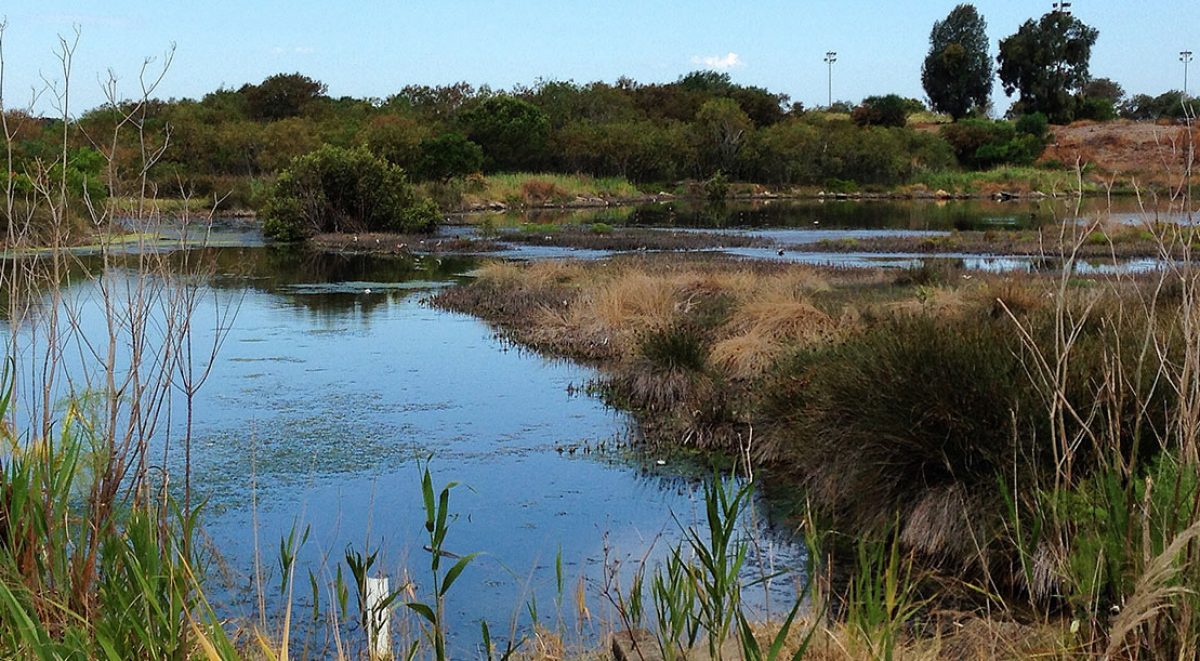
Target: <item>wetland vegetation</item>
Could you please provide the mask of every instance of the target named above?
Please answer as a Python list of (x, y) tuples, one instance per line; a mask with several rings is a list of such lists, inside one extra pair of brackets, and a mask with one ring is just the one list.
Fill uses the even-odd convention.
[[(854, 107), (805, 108), (782, 95), (704, 70), (668, 83), (545, 81), (504, 91), (460, 85), (405, 87), (385, 99), (331, 98), (322, 83), (297, 72), (187, 100), (154, 98), (162, 74), (147, 64), (131, 101), (109, 80), (107, 104), (72, 116), (66, 86), (48, 88), (60, 118), (0, 106), (6, 147), (0, 299), (7, 350), (0, 395), (0, 653), (17, 658), (743, 658), (1194, 658), (1200, 643), (1200, 299), (1192, 167), (1197, 143), (1185, 102), (1146, 184), (1113, 176), (1156, 124), (1050, 125), (1049, 121), (1176, 118), (1174, 96), (1133, 98), (1088, 76), (1087, 59), (1099, 33), (1061, 10), (1027, 23), (1001, 44), (1000, 80), (1019, 99), (1010, 119), (986, 118), (983, 85), (993, 74), (981, 16), (965, 4), (935, 25), (923, 74), (931, 106), (895, 95), (868, 97)], [(1042, 41), (1063, 79), (1048, 82), (1023, 54)], [(75, 44), (63, 39), (58, 56), (69, 80)]]

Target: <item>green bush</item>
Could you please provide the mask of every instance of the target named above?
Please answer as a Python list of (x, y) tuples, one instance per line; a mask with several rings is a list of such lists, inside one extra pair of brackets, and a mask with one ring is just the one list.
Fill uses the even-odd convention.
[(266, 237), (282, 241), (300, 240), (317, 233), (386, 231), (401, 232), (431, 232), (441, 218), (432, 200), (417, 195), (401, 169), (372, 154), (367, 148), (345, 149), (328, 145), (293, 160), (290, 166), (280, 173), (262, 209), (265, 218), (263, 232)]
[(913, 107), (911, 101), (894, 94), (883, 96), (874, 96), (865, 98), (859, 106), (855, 108), (851, 114), (852, 120), (857, 126), (877, 126), (902, 127), (906, 125), (908, 115)]
[(704, 186), (705, 197), (711, 202), (721, 202), (727, 198), (730, 189), (728, 177), (722, 171), (718, 170), (712, 177), (705, 181)]
[(859, 185), (891, 185), (906, 182), (919, 172), (942, 169), (954, 165), (954, 155), (948, 144), (938, 136), (900, 127), (869, 126), (861, 128), (846, 120), (828, 120), (816, 116), (782, 122), (757, 131), (749, 139), (740, 156), (739, 171), (750, 180), (770, 183), (823, 185), (835, 179), (855, 182)]
[(423, 179), (444, 181), (478, 172), (482, 169), (484, 160), (483, 150), (479, 145), (469, 140), (462, 133), (450, 132), (421, 142), (419, 147), (421, 155), (417, 172)]
[(1032, 163), (1044, 150), (1046, 129), (1045, 115), (1025, 115), (1015, 126), (1012, 122), (973, 119), (963, 120), (945, 127), (941, 131), (942, 137), (951, 145), (960, 164), (966, 167), (984, 169), (1004, 164), (1026, 165)]
[[(937, 318), (932, 312), (901, 316), (872, 323), (864, 332), (836, 346), (800, 356), (780, 369), (780, 389), (770, 395), (766, 416), (783, 422), (782, 451), (790, 464), (803, 467), (813, 497), (858, 526), (882, 525), (899, 513), (906, 516), (921, 496), (949, 489), (970, 495), (978, 514), (998, 514), (997, 478), (1029, 485), (1055, 476), (1054, 437), (1045, 414), (1047, 402), (1027, 370), (1032, 358), (1007, 315), (982, 309), (960, 316)], [(1103, 419), (1089, 422), (1092, 433), (1122, 438), (1122, 456), (1151, 457), (1159, 446), (1148, 429), (1165, 429), (1173, 395), (1154, 384), (1153, 366), (1137, 367), (1113, 399), (1105, 390), (1105, 370), (1117, 351), (1126, 365), (1137, 365), (1137, 339), (1144, 331), (1143, 322), (1127, 321), (1109, 324), (1097, 320), (1082, 327), (1068, 366), (1066, 403), (1081, 412), (1101, 401), (1111, 403)], [(1050, 311), (1034, 310), (1021, 314), (1038, 346), (1052, 346), (1055, 318)], [(1088, 475), (1102, 460), (1084, 450), (1076, 456), (1076, 477)], [(1077, 420), (1064, 421), (1068, 438), (1080, 431)]]
[(538, 169), (544, 161), (551, 128), (549, 118), (539, 107), (523, 99), (505, 95), (490, 98), (462, 114), (461, 121), (469, 139), (482, 147), (485, 158), (485, 167), (490, 171), (514, 171)]

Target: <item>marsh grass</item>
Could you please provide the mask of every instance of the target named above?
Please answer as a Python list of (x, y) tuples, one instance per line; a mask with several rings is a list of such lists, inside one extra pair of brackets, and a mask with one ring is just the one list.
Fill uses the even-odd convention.
[[(1072, 195), (1080, 190), (1079, 179), (1071, 168), (1050, 169), (1022, 166), (1004, 166), (990, 170), (970, 172), (946, 171), (929, 172), (917, 176), (917, 182), (932, 190), (942, 190), (956, 194), (991, 194), (1000, 192), (1017, 193), (1041, 192), (1050, 195)], [(1083, 186), (1083, 192), (1089, 194), (1103, 192), (1099, 185), (1088, 183)]]
[[(1200, 332), (1194, 227), (1150, 222), (1131, 226), (1073, 216), (1045, 236), (1045, 250), (1063, 263), (1060, 273), (1000, 277), (934, 265), (892, 276), (810, 279), (813, 269), (752, 270), (725, 264), (652, 266), (648, 259), (586, 266), (562, 283), (554, 315), (558, 350), (572, 354), (572, 336), (611, 339), (605, 365), (618, 391), (643, 392), (679, 382), (679, 374), (703, 375), (705, 389), (670, 388), (670, 397), (626, 399), (636, 412), (641, 401), (648, 432), (690, 444), (700, 427), (758, 430), (752, 456), (796, 475), (830, 528), (855, 534), (822, 538), (835, 551), (826, 559), (845, 579), (828, 581), (839, 619), (821, 627), (809, 652), (818, 658), (909, 657), (1046, 654), (1058, 657), (1189, 658), (1196, 653), (1200, 627), (1197, 469), (1200, 464)], [(1073, 267), (1088, 251), (1152, 242), (1166, 266), (1156, 273), (1081, 277)], [(665, 635), (686, 637), (689, 629), (680, 624), (681, 569), (669, 563), (648, 584), (656, 586)], [(511, 279), (473, 284), (501, 299), (526, 276), (518, 269), (504, 272)], [(1161, 209), (1192, 215), (1191, 199), (1182, 187)], [(721, 315), (695, 315), (702, 302), (720, 300)], [(710, 446), (741, 455), (732, 433)], [(962, 613), (947, 628), (937, 623), (947, 609)], [(675, 425), (660, 424), (672, 408)], [(657, 344), (646, 358), (645, 337)], [(669, 341), (682, 327), (691, 334)]]
[(594, 177), (582, 174), (534, 173), (501, 173), (483, 176), (479, 184), (462, 194), (463, 202), (468, 206), (496, 201), (515, 207), (558, 206), (572, 201), (576, 198), (593, 198), (605, 200), (633, 199), (641, 196), (640, 191), (626, 179), (618, 177)]

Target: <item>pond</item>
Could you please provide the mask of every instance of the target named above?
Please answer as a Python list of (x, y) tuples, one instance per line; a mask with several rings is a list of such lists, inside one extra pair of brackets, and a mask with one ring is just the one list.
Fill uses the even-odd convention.
[[(397, 584), (410, 576), (419, 587), (417, 597), (428, 598), (428, 544), (419, 488), (422, 468), (430, 465), (436, 486), (456, 480), (447, 550), (457, 554), (482, 553), (456, 584), (447, 604), (454, 645), (475, 649), (481, 618), (503, 639), (516, 619), (519, 632), (528, 633), (533, 603), (543, 624), (576, 630), (575, 592), (582, 583), (594, 621), (583, 623), (583, 640), (601, 633), (611, 615), (601, 596), (607, 569), (617, 567), (626, 588), (636, 563), (662, 558), (681, 538), (681, 527), (704, 519), (701, 487), (710, 474), (681, 460), (642, 456), (627, 449), (637, 432), (630, 419), (585, 392), (596, 374), (590, 369), (523, 351), (503, 342), (480, 320), (430, 307), (424, 297), (459, 280), (476, 263), (468, 258), (383, 259), (315, 254), (264, 247), (203, 250), (215, 267), (193, 321), (196, 347), (212, 346), (212, 331), (230, 319), (210, 376), (194, 402), (193, 485), (205, 504), (204, 527), (214, 554), (208, 593), (223, 617), (256, 619), (261, 597), (271, 618), (283, 613), (277, 558), (280, 541), (293, 530), (309, 532), (297, 564), (295, 608), (302, 614), (312, 612), (309, 570), (323, 584), (332, 582), (347, 550), (380, 554), (376, 565)], [(760, 543), (754, 555), (754, 571), (802, 568), (803, 550), (759, 508), (746, 525)], [(103, 337), (96, 280), (78, 275), (65, 296), (78, 311), (81, 337)], [(183, 402), (173, 402), (171, 434), (179, 444)], [(793, 583), (780, 579), (771, 593), (783, 601), (796, 594)], [(566, 593), (559, 594), (556, 566), (560, 557)], [(769, 606), (765, 595), (750, 595), (756, 605)], [(82, 357), (67, 370), (87, 371)], [(323, 609), (333, 601), (322, 591)], [(171, 469), (183, 474), (177, 458)]]
[[(1155, 210), (1154, 203), (1130, 197), (1107, 198), (1058, 198), (1003, 200), (771, 200), (737, 201), (714, 205), (683, 201), (669, 201), (633, 207), (558, 210), (546, 209), (495, 215), (491, 222), (499, 227), (518, 227), (523, 223), (587, 225), (593, 224), (714, 234), (735, 234), (764, 240), (769, 246), (711, 248), (707, 250), (749, 258), (851, 268), (911, 268), (930, 260), (949, 261), (963, 269), (989, 271), (1059, 271), (1063, 260), (1019, 254), (933, 253), (917, 251), (891, 252), (828, 250), (821, 247), (824, 242), (859, 241), (880, 238), (924, 238), (944, 236), (957, 231), (1005, 232), (1035, 229), (1100, 217), (1118, 225), (1151, 222), (1189, 222), (1191, 217), (1174, 211)], [(610, 250), (512, 243), (497, 255), (514, 259), (599, 259), (615, 254)], [(1161, 265), (1156, 259), (1118, 259), (1088, 258), (1075, 264), (1079, 273), (1151, 270)], [(474, 227), (450, 226), (443, 231), (452, 234), (472, 234)], [(475, 216), (473, 223), (489, 216)]]

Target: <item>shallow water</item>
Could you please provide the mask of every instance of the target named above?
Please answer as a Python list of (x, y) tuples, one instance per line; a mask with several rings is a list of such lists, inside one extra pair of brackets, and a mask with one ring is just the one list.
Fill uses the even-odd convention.
[[(749, 258), (851, 268), (910, 268), (928, 261), (954, 260), (964, 269), (994, 272), (1059, 270), (1062, 264), (1039, 257), (1001, 254), (950, 254), (919, 252), (889, 253), (861, 252), (825, 252), (813, 249), (813, 244), (828, 241), (899, 237), (925, 237), (945, 235), (953, 231), (978, 230), (998, 231), (1028, 229), (1102, 216), (1116, 223), (1187, 222), (1190, 217), (1143, 206), (1134, 198), (1101, 199), (1049, 198), (1038, 200), (995, 201), (991, 200), (765, 200), (708, 206), (676, 201), (634, 207), (562, 211), (546, 210), (508, 214), (507, 222), (558, 222), (585, 225), (593, 223), (713, 233), (734, 233), (766, 239), (775, 245), (769, 248), (729, 248), (708, 250)], [(512, 259), (599, 259), (616, 254), (612, 251), (548, 246), (514, 245), (494, 256)], [(1141, 272), (1161, 267), (1154, 259), (1088, 260), (1075, 265), (1077, 273)]]
[[(461, 482), (451, 495), (452, 520), (445, 548), (457, 554), (483, 552), (448, 596), (449, 626), (459, 649), (475, 649), (481, 618), (503, 639), (516, 616), (519, 631), (529, 631), (527, 604), (536, 603), (542, 623), (554, 627), (558, 617), (555, 561), (561, 553), (565, 586), (561, 614), (568, 630), (574, 630), (574, 593), (582, 580), (596, 628), (610, 612), (599, 596), (607, 567), (617, 564), (627, 582), (637, 561), (662, 558), (681, 538), (680, 524), (698, 521), (704, 471), (673, 460), (662, 466), (653, 458), (634, 458), (622, 448), (634, 433), (629, 418), (580, 391), (596, 376), (591, 370), (512, 348), (477, 319), (432, 308), (421, 299), (474, 266), (472, 260), (407, 260), (311, 255), (261, 248), (209, 250), (218, 271), (193, 321), (196, 347), (208, 347), (223, 312), (237, 309), (210, 376), (195, 401), (192, 484), (206, 502), (205, 529), (215, 554), (209, 593), (223, 617), (253, 619), (260, 594), (272, 619), (282, 615), (277, 550), (292, 528), (311, 530), (296, 572), (296, 612), (311, 612), (310, 570), (322, 585), (330, 582), (347, 549), (380, 553), (377, 566), (398, 584), (408, 571), (428, 600), (428, 558), (419, 484), (421, 467), (429, 461), (436, 483)], [(800, 569), (803, 550), (761, 514), (748, 527), (764, 544), (757, 568)], [(86, 336), (100, 333), (95, 281), (80, 276), (69, 290)], [(182, 401), (173, 402), (170, 434), (177, 449), (182, 435)], [(780, 579), (773, 587), (776, 600), (794, 594), (793, 584)], [(255, 577), (256, 546), (261, 549), (262, 585)], [(182, 468), (178, 452), (170, 462), (178, 483)], [(302, 638), (307, 628), (298, 618), (294, 634)], [(322, 591), (323, 609), (332, 602)], [(343, 631), (353, 640), (353, 624)]]

